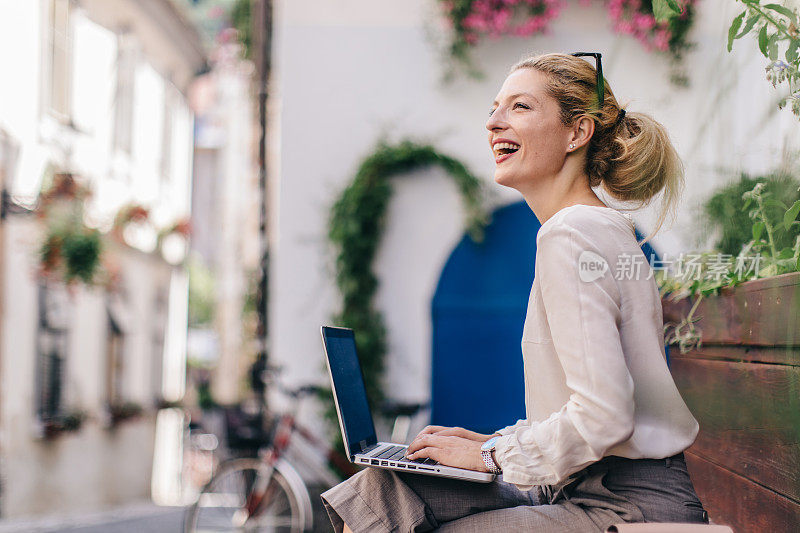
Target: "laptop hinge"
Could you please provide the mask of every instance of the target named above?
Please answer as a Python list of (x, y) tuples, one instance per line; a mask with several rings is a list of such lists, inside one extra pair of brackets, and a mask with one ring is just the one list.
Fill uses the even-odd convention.
[(360, 453), (364, 454), (378, 447), (378, 443), (377, 443), (367, 446), (362, 446)]

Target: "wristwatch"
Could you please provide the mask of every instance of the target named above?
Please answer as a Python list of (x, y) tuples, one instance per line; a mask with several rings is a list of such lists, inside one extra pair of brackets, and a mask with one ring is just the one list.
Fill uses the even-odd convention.
[(498, 474), (503, 472), (495, 462), (492, 456), (492, 452), (495, 451), (495, 445), (500, 436), (495, 436), (484, 442), (481, 446), (481, 456), (486, 466), (491, 473)]

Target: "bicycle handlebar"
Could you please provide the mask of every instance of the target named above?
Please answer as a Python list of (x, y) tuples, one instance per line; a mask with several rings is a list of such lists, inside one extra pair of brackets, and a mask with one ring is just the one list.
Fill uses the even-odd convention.
[(315, 385), (306, 385), (296, 388), (289, 388), (282, 385), (278, 384), (278, 387), (281, 392), (295, 399), (298, 399), (317, 394), (324, 390), (322, 387)]

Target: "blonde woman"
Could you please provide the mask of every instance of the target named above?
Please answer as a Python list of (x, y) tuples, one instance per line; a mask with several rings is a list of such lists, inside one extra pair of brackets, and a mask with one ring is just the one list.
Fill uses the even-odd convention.
[[(683, 401), (668, 370), (664, 350), (662, 311), (658, 291), (628, 215), (608, 206), (594, 193), (598, 185), (618, 201), (647, 203), (661, 192), (662, 204), (656, 232), (677, 203), (683, 184), (683, 166), (663, 127), (646, 114), (623, 111), (603, 77), (599, 53), (551, 54), (529, 57), (514, 65), (491, 106), (486, 128), (496, 164), (495, 182), (519, 191), (540, 222), (535, 271), (522, 338), (527, 418), (487, 436), (461, 428), (430, 426), (418, 434), (407, 450), (410, 459), (430, 458), (445, 465), (502, 473), (502, 478), (485, 484), (368, 468), (321, 495), (335, 531), (505, 531), (576, 532), (605, 531), (610, 524), (625, 522), (708, 522), (688, 473), (682, 452), (694, 442), (699, 426)], [(598, 68), (578, 56), (595, 56)], [(484, 383), (487, 389), (502, 388), (504, 383)], [(619, 264), (638, 265), (638, 269), (617, 269)]]

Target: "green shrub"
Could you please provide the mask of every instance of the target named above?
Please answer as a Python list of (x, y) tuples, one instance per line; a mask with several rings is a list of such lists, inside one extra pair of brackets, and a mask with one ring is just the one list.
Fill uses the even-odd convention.
[[(703, 207), (703, 213), (707, 229), (720, 235), (714, 245), (721, 253), (736, 255), (753, 237), (752, 229), (753, 223), (744, 206), (743, 194), (753, 189), (760, 180), (765, 183), (763, 190), (772, 198), (782, 201), (785, 205), (791, 205), (800, 198), (800, 183), (789, 174), (778, 172), (762, 177), (754, 177), (741, 173), (739, 180), (721, 188), (706, 201)], [(779, 224), (774, 235), (776, 247), (780, 249), (792, 246), (800, 230), (798, 225), (791, 226), (788, 230)], [(769, 203), (765, 207), (768, 217), (773, 220), (782, 220), (786, 208), (774, 203)]]

